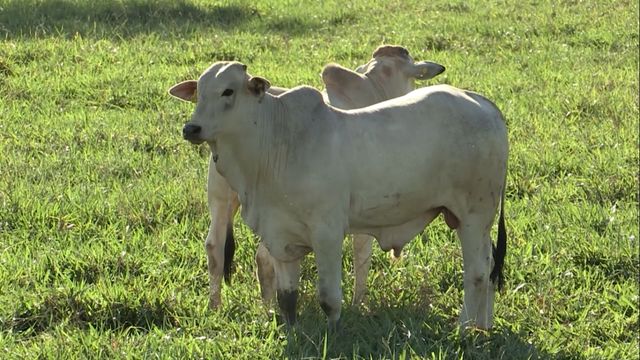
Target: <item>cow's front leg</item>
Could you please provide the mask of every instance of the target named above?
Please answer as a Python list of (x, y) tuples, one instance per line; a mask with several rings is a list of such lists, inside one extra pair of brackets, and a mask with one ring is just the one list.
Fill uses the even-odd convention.
[(296, 307), (298, 292), (298, 288), (300, 272), (300, 259), (289, 262), (285, 262), (272, 258), (275, 272), (277, 291), (277, 300), (282, 315), (288, 325), (293, 325), (296, 320)]
[(209, 168), (208, 181), (208, 203), (210, 215), (210, 226), (205, 242), (205, 248), (207, 259), (210, 293), (209, 304), (209, 308), (214, 309), (218, 308), (221, 304), (221, 284), (224, 276), (229, 282), (231, 273), (231, 264), (235, 247), (235, 242), (233, 236), (233, 218), (239, 206), (237, 195), (230, 187), (225, 179), (216, 171), (213, 159), (211, 159)]
[(209, 280), (209, 309), (217, 309), (221, 304), (221, 288), (223, 275), (224, 253), (224, 244), (227, 230), (228, 222), (220, 216), (219, 208), (215, 207), (210, 209), (211, 220), (208, 234), (205, 240), (205, 248), (207, 259), (207, 265)]
[(321, 307), (327, 316), (330, 329), (336, 329), (341, 315), (342, 295), (341, 281), (342, 263), (342, 241), (344, 237), (344, 233), (335, 233), (335, 231), (323, 229), (315, 232), (312, 236), (312, 241), (315, 253), (315, 257), (318, 273), (319, 302)]

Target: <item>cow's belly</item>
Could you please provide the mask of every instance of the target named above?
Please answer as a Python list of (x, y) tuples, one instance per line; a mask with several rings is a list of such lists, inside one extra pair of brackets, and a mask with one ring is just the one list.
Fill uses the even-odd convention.
[(425, 212), (416, 217), (409, 220), (399, 225), (389, 226), (372, 226), (350, 227), (348, 232), (355, 233), (366, 233), (374, 236), (377, 240), (381, 248), (386, 251), (393, 249), (398, 255), (402, 248), (417, 235), (422, 232), (425, 227), (440, 213), (440, 209), (436, 208)]
[(387, 251), (392, 249), (397, 253), (410, 241), (424, 229), (442, 210), (441, 196), (425, 189), (421, 192), (390, 192), (380, 196), (366, 196), (362, 193), (353, 195), (351, 202), (348, 233), (365, 233), (374, 236), (383, 250)]
[(437, 195), (427, 194), (424, 190), (421, 194), (417, 192), (400, 192), (396, 191), (386, 192), (381, 191), (373, 196), (362, 193), (354, 193), (350, 200), (349, 213), (349, 221), (350, 227), (357, 228), (367, 228), (392, 227), (401, 225), (418, 218), (424, 217), (429, 211), (443, 205), (437, 203)]

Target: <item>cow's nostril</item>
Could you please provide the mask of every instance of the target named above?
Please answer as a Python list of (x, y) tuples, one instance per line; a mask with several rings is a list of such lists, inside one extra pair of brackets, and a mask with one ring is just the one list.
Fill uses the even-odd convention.
[(184, 126), (183, 131), (183, 136), (186, 137), (192, 136), (201, 132), (201, 126), (190, 124), (188, 124)]

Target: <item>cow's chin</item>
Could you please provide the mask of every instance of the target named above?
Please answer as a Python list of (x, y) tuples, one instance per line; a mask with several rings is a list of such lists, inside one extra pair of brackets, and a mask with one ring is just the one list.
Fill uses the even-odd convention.
[(188, 138), (190, 139), (186, 139), (186, 140), (195, 145), (197, 145), (201, 144), (205, 142), (205, 140), (200, 138)]

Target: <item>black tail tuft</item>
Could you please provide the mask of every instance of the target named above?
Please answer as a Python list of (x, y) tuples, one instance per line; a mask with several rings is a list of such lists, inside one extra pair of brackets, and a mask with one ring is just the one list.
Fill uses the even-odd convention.
[(501, 204), (500, 214), (498, 228), (497, 246), (493, 246), (493, 252), (494, 266), (490, 275), (490, 279), (497, 287), (498, 291), (502, 290), (504, 283), (504, 273), (503, 275), (504, 260), (506, 255), (507, 241), (507, 236), (504, 217), (504, 192), (503, 194)]
[(235, 241), (233, 233), (233, 225), (230, 223), (227, 228), (226, 235), (224, 250), (224, 261), (223, 270), (225, 282), (229, 285), (231, 282), (231, 277), (233, 269), (233, 259), (235, 251)]

